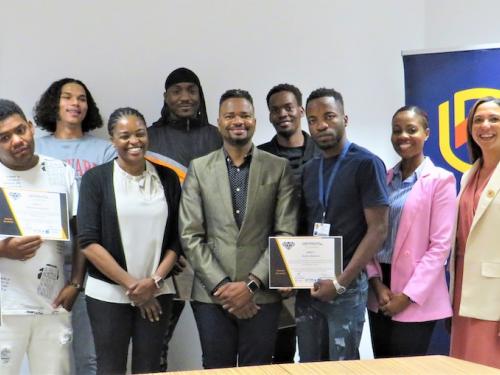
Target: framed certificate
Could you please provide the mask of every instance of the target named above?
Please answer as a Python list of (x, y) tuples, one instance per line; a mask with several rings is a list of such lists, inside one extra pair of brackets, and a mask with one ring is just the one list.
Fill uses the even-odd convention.
[(7, 236), (12, 236), (39, 235), (44, 239), (49, 240), (70, 241), (68, 206), (66, 193), (39, 191), (22, 189), (6, 188), (0, 188), (0, 235)]
[(343, 267), (343, 261), (342, 240), (342, 236), (329, 236), (321, 237), (314, 236), (306, 237), (269, 237), (269, 252), (270, 288), (311, 288), (318, 279), (330, 279), (341, 274)]

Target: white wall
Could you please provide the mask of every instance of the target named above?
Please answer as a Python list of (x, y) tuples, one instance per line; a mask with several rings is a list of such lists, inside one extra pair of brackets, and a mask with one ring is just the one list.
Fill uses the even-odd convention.
[(496, 44), (500, 43), (500, 29), (498, 20), (500, 9), (500, 2), (496, 0), (426, 0), (425, 23), (425, 48), (442, 48), (467, 47), (485, 44)]
[[(206, 93), (209, 118), (215, 124), (217, 113), (217, 101), (223, 91), (230, 88), (246, 88), (254, 95), (258, 120), (256, 143), (267, 141), (272, 135), (272, 129), (268, 122), (265, 95), (274, 84), (288, 82), (296, 84), (306, 97), (312, 89), (322, 86), (334, 87), (343, 93), (351, 122), (349, 133), (353, 140), (367, 146), (387, 160), (395, 157), (388, 143), (388, 120), (394, 109), (404, 102), (400, 50), (422, 48), (424, 41), (423, 22), (424, 4), (421, 0), (412, 3), (395, 0), (384, 0), (375, 2), (327, 0), (306, 2), (299, 0), (253, 1), (215, 0), (208, 1), (182, 0), (140, 2), (131, 0), (85, 1), (18, 1), (1, 0), (2, 28), (0, 35), (0, 96), (14, 99), (29, 113), (35, 102), (52, 81), (65, 76), (77, 77), (85, 82), (91, 90), (105, 118), (117, 107), (127, 105), (134, 106), (141, 110), (149, 121), (157, 120), (161, 107), (164, 81), (169, 72), (179, 66), (188, 66), (199, 74)], [(412, 14), (413, 18), (403, 18), (400, 14)], [(379, 131), (374, 138), (374, 127)]]
[[(145, 1), (119, 0), (97, 1), (30, 0), (20, 1), (0, 0), (1, 27), (0, 36), (0, 96), (18, 101), (30, 117), (35, 102), (52, 81), (68, 75), (83, 80), (91, 90), (106, 120), (111, 111), (120, 106), (129, 105), (140, 109), (151, 123), (158, 118), (162, 103), (163, 84), (168, 73), (179, 66), (187, 66), (199, 74), (206, 96), (210, 121), (216, 122), (218, 97), (228, 88), (243, 88), (249, 90), (255, 99), (258, 122), (255, 143), (263, 143), (274, 134), (267, 120), (265, 96), (270, 87), (280, 82), (290, 82), (300, 87), (306, 98), (311, 90), (321, 86), (334, 87), (344, 94), (347, 112), (350, 117), (348, 132), (350, 139), (365, 146), (381, 156), (388, 165), (397, 160), (389, 142), (389, 122), (393, 111), (404, 103), (404, 93), (401, 51), (500, 42), (497, 17), (500, 12), (500, 2), (493, 0), (417, 0), (412, 2), (395, 0), (364, 1), (320, 0), (256, 0), (252, 1), (224, 0), (153, 0)], [(199, 352), (194, 324), (188, 313), (184, 319), (173, 343), (176, 363), (184, 363), (186, 368), (199, 367)]]

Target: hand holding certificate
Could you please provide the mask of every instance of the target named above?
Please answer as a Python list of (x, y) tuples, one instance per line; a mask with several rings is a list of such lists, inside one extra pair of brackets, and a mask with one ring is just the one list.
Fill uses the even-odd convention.
[(342, 261), (342, 237), (338, 236), (331, 237), (327, 236), (323, 237), (318, 237), (270, 237), (269, 241), (270, 261), (270, 288), (309, 288), (313, 287), (314, 283), (320, 279), (330, 279), (341, 274), (343, 268)]
[(39, 235), (44, 239), (53, 240), (69, 241), (69, 230), (68, 207), (65, 193), (39, 191), (35, 191), (22, 189), (0, 188), (0, 234), (6, 236), (16, 236)]

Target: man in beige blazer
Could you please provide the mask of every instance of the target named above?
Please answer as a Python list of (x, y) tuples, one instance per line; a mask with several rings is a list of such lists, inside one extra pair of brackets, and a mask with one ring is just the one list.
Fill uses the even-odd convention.
[(199, 332), (203, 355), (203, 367), (208, 368), (233, 367), (237, 365), (257, 365), (271, 363), (281, 305), (280, 294), (267, 288), (269, 272), (268, 237), (278, 235), (294, 235), (296, 230), (298, 203), (290, 169), (286, 160), (257, 149), (252, 143), (256, 123), (252, 97), (245, 90), (228, 90), (220, 99), (218, 124), (223, 140), (223, 148), (191, 162), (184, 184), (179, 214), (181, 239), (183, 248), (195, 271), (195, 281), (192, 293), (192, 305)]

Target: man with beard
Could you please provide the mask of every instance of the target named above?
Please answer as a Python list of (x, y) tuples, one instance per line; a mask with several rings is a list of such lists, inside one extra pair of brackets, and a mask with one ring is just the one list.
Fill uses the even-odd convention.
[[(182, 67), (171, 72), (165, 82), (164, 101), (160, 119), (148, 128), (149, 148), (146, 158), (158, 164), (169, 167), (177, 173), (181, 183), (184, 181), (187, 169), (191, 160), (205, 155), (221, 147), (222, 143), (218, 129), (208, 122), (205, 100), (201, 84), (197, 75), (189, 69)], [(166, 334), (162, 351), (161, 366), (162, 372), (167, 370), (168, 345), (184, 307), (185, 301), (189, 296), (183, 295), (192, 288), (192, 278), (185, 268), (187, 265), (181, 253), (176, 268), (177, 272), (184, 270), (183, 274), (174, 277), (174, 281), (177, 291), (177, 297), (174, 301), (169, 324)]]
[[(309, 160), (320, 153), (311, 137), (301, 129), (301, 120), (304, 115), (304, 110), (302, 106), (302, 92), (293, 85), (284, 83), (274, 86), (268, 93), (266, 99), (269, 112), (269, 120), (276, 130), (276, 134), (269, 142), (262, 144), (257, 148), (287, 159), (293, 172), (297, 188), (300, 189), (301, 177), (304, 164)], [(280, 318), (279, 327), (273, 359), (273, 363), (293, 363), (296, 349), (296, 341), (294, 315), (294, 297), (288, 297), (283, 302), (283, 307)]]
[(252, 143), (256, 123), (252, 97), (245, 90), (229, 90), (220, 98), (218, 124), (223, 140), (222, 148), (192, 162), (183, 187), (179, 215), (181, 241), (185, 252), (195, 271), (195, 281), (192, 294), (192, 305), (199, 332), (203, 355), (203, 368), (216, 368), (267, 364), (271, 363), (281, 305), (279, 293), (268, 289), (269, 267), (268, 236), (289, 236), (295, 234), (297, 221), (296, 195), (291, 172), (287, 161), (256, 148)]
[(379, 249), (386, 237), (388, 222), (388, 202), (385, 178), (385, 166), (379, 158), (365, 149), (348, 141), (345, 130), (348, 120), (344, 107), (342, 95), (333, 89), (322, 88), (313, 91), (307, 99), (306, 114), (311, 135), (323, 154), (306, 165), (303, 172), (301, 216), (304, 220), (305, 235), (343, 236), (343, 270), (336, 278), (318, 280), (312, 289), (299, 291), (296, 298), (296, 318), (300, 362), (319, 361), (324, 348), (328, 347), (330, 360), (340, 360), (359, 359), (359, 345), (363, 328), (368, 288), (365, 267)]
[(171, 72), (165, 82), (164, 102), (160, 118), (148, 128), (148, 137), (150, 141), (149, 150), (149, 157), (156, 159), (177, 172), (181, 181), (185, 179), (185, 173), (190, 162), (195, 158), (203, 156), (221, 147), (222, 143), (218, 129), (208, 122), (205, 100), (201, 84), (197, 75), (189, 69), (182, 67)]

